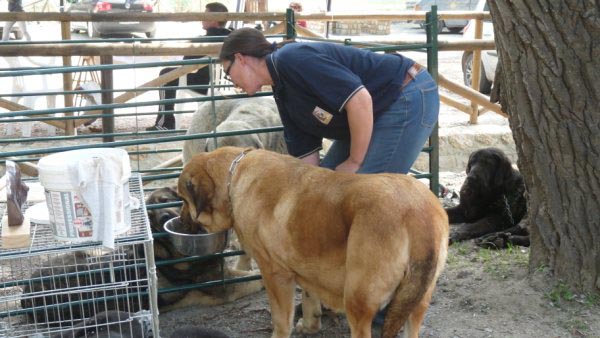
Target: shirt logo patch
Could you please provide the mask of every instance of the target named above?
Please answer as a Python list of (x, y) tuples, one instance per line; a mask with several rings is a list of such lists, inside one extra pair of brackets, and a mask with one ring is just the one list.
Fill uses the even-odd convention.
[(330, 113), (317, 106), (312, 112), (313, 116), (323, 124), (328, 125), (334, 116)]

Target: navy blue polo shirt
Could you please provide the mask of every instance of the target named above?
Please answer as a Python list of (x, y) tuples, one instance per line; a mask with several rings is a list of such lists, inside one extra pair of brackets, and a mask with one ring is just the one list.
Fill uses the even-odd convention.
[(365, 87), (372, 97), (374, 118), (383, 112), (398, 98), (403, 81), (409, 68), (413, 65), (414, 61), (399, 54), (380, 54), (353, 47), (329, 43), (289, 43), (266, 57), (268, 69), (273, 80), (273, 92), (284, 127), (285, 140), (290, 154), (297, 157), (302, 157), (321, 149), (323, 138), (339, 140), (350, 138), (350, 134), (345, 106), (355, 93)]

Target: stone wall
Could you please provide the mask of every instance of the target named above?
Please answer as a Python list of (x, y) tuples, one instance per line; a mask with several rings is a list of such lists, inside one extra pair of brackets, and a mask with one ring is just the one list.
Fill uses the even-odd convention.
[(332, 28), (331, 33), (337, 35), (359, 35), (363, 34), (376, 35), (389, 35), (391, 32), (390, 25), (390, 21), (345, 21), (339, 22), (335, 21), (337, 22), (332, 22), (331, 26)]
[(326, 30), (326, 22), (324, 21), (308, 21), (307, 24), (307, 29), (308, 29), (313, 32), (324, 35)]
[[(478, 131), (473, 130), (469, 130), (458, 133), (444, 133), (443, 129), (440, 130), (439, 144), (439, 151), (440, 171), (459, 172), (464, 172), (470, 154), (479, 149), (489, 147), (495, 147), (501, 149), (511, 160), (513, 164), (517, 165), (517, 154), (512, 134), (508, 128), (499, 128), (495, 130)], [(422, 154), (415, 163), (414, 167), (418, 170), (423, 171), (428, 171), (428, 154)]]

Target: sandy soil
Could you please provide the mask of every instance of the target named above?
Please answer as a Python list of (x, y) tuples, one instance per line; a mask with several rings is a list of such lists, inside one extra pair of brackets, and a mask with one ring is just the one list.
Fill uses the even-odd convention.
[[(547, 272), (540, 268), (532, 277), (528, 276), (527, 260), (528, 250), (518, 248), (511, 251), (492, 252), (474, 247), (470, 242), (463, 245), (451, 247), (447, 268), (440, 278), (436, 292), (420, 333), (420, 337), (524, 337), (600, 337), (600, 309), (597, 302), (578, 295), (572, 295), (560, 287), (548, 288)], [(220, 330), (234, 337), (270, 337), (271, 329), (269, 306), (264, 291), (223, 306), (189, 308), (160, 314), (161, 337), (167, 337), (177, 328), (183, 325), (196, 325)], [(323, 318), (323, 331), (309, 337), (350, 337), (350, 331), (344, 316), (327, 312)], [(304, 337), (295, 333), (292, 337)]]

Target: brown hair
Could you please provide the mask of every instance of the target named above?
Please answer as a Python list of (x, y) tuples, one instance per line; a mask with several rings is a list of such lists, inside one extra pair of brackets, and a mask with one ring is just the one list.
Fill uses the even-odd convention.
[[(210, 2), (212, 3), (207, 3), (205, 6), (206, 11), (209, 12), (228, 12), (228, 10), (226, 6), (221, 3), (217, 2)], [(227, 21), (219, 21), (218, 23), (221, 27), (225, 27), (227, 23)]]
[(275, 45), (269, 42), (264, 36), (262, 32), (256, 29), (247, 27), (235, 30), (225, 38), (219, 55), (219, 59), (232, 61), (234, 58), (234, 54), (239, 53), (257, 58), (261, 58), (274, 51), (275, 49)]

